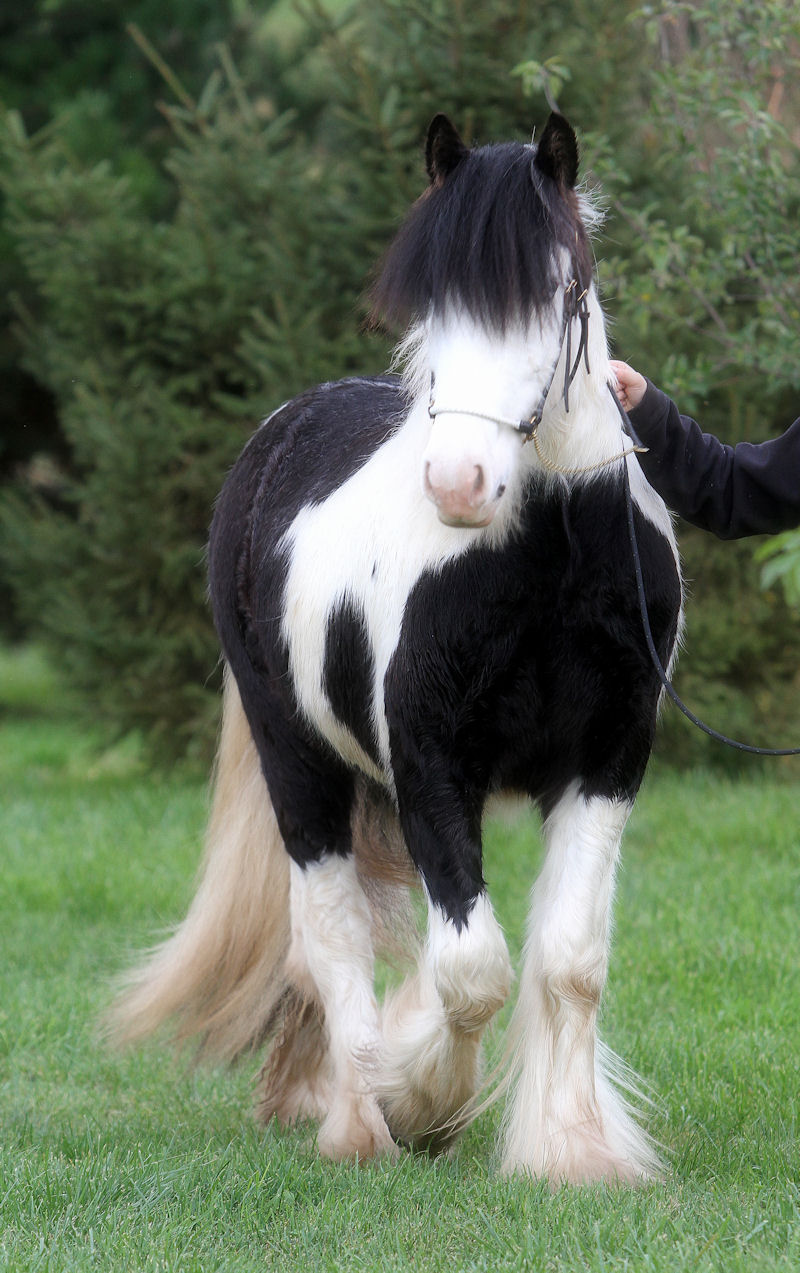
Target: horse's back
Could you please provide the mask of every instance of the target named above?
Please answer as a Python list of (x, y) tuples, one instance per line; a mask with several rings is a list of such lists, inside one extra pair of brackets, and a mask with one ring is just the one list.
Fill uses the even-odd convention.
[(230, 525), (242, 525), (259, 491), (268, 499), (271, 519), (285, 526), (302, 504), (322, 502), (367, 460), (401, 421), (409, 404), (399, 376), (387, 375), (373, 378), (352, 378), (321, 384), (288, 401), (264, 420), (242, 451), (221, 491), (211, 531), (212, 553), (220, 537), (228, 533)]

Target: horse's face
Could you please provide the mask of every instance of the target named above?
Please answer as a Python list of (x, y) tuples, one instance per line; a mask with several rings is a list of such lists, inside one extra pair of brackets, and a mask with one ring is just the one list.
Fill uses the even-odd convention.
[(503, 500), (511, 501), (519, 488), (526, 462), (523, 456), (523, 435), (512, 426), (531, 416), (559, 354), (557, 320), (494, 333), (465, 315), (432, 321), (429, 328), (429, 354), (433, 376), (431, 432), (422, 459), (422, 481), (425, 494), (435, 505), (439, 519), (449, 526), (486, 527), (494, 518)]
[(410, 380), (416, 396), (433, 376), (432, 425), (422, 464), (422, 487), (446, 525), (473, 527), (489, 525), (503, 504), (514, 508), (528, 463), (518, 425), (538, 409), (559, 354), (564, 285), (578, 279), (583, 287), (593, 273), (591, 252), (574, 188), (578, 170), (577, 137), (562, 116), (552, 114), (537, 146), (511, 143), (468, 149), (445, 116), (436, 116), (429, 130), (426, 155), (430, 187), (414, 206), (390, 248), (373, 291), (373, 317), (410, 325), (413, 339), (404, 341), (404, 352), (414, 351)]

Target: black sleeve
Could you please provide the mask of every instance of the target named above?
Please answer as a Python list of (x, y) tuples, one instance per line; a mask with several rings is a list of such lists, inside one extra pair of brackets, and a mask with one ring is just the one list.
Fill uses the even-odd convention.
[(637, 457), (647, 478), (672, 510), (691, 523), (724, 539), (782, 531), (800, 525), (800, 418), (782, 436), (759, 444), (741, 442), (734, 448), (703, 432), (695, 421), (679, 414), (674, 402), (649, 382), (643, 401), (630, 414), (631, 423), (648, 452)]

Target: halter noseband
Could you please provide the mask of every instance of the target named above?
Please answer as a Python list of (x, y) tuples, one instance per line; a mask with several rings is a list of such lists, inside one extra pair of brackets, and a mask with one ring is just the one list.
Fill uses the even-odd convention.
[[(583, 358), (587, 374), (590, 374), (588, 350), (589, 312), (587, 301), (588, 287), (579, 292), (578, 279), (572, 279), (565, 289), (558, 353), (535, 408), (529, 418), (517, 421), (467, 409), (434, 407), (434, 376), (432, 372), (428, 413), (433, 421), (438, 415), (457, 414), (485, 420), (508, 427), (521, 434), (524, 443), (533, 441), (537, 456), (544, 467), (555, 472), (576, 474), (604, 467), (636, 451), (647, 451), (644, 447), (634, 446), (617, 455), (582, 468), (563, 468), (543, 455), (538, 438), (538, 430), (562, 354), (565, 348), (565, 369), (563, 391), (564, 411), (569, 412), (569, 392)], [(572, 357), (572, 323), (577, 318), (580, 323), (580, 336), (574, 361)]]

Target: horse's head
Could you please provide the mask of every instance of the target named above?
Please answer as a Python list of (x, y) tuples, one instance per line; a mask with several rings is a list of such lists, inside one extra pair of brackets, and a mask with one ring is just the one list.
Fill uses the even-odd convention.
[[(516, 330), (496, 334), (465, 315), (447, 315), (441, 322), (431, 321), (428, 333), (428, 352), (431, 368), (428, 408), (431, 424), (422, 460), (423, 491), (435, 505), (441, 521), (454, 526), (485, 526), (492, 521), (503, 499), (525, 467), (522, 454), (524, 436), (518, 428), (534, 410), (552, 367), (542, 359), (542, 333)], [(555, 349), (555, 343), (547, 338), (546, 347)]]
[(416, 353), (414, 375), (418, 393), (425, 396), (432, 424), (422, 460), (422, 485), (443, 523), (481, 527), (491, 522), (504, 498), (519, 487), (528, 465), (522, 458), (524, 424), (539, 408), (559, 364), (564, 335), (565, 294), (573, 278), (582, 292), (591, 282), (592, 257), (575, 190), (578, 168), (577, 140), (570, 126), (560, 115), (552, 115), (537, 146), (512, 143), (467, 149), (449, 119), (439, 114), (430, 125), (426, 153), (430, 186), (414, 206), (388, 253), (374, 291), (374, 311), (390, 321), (411, 323)]

